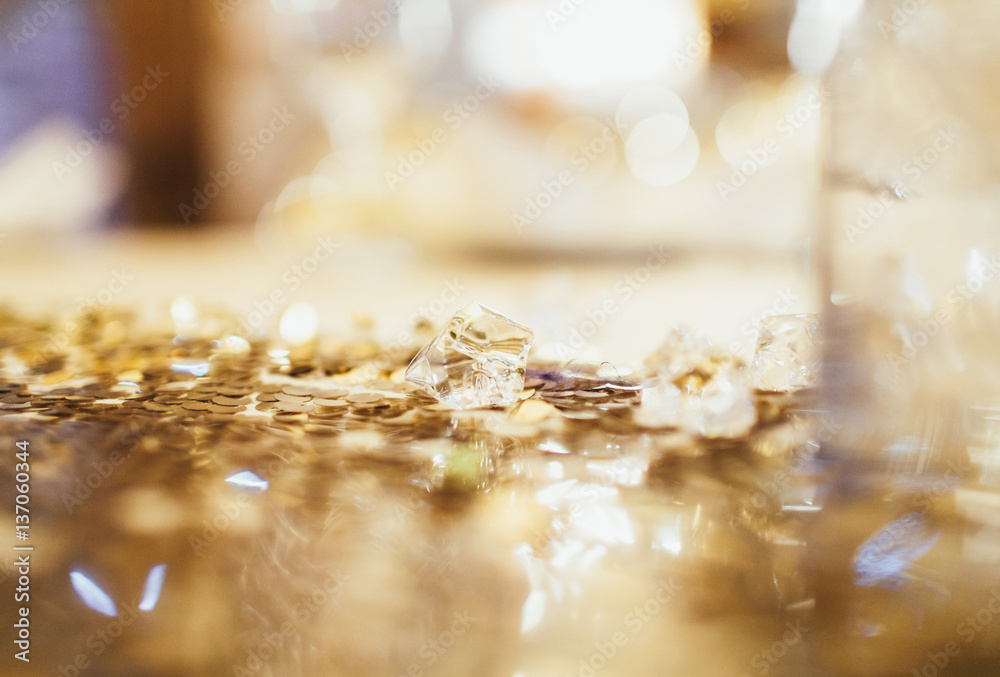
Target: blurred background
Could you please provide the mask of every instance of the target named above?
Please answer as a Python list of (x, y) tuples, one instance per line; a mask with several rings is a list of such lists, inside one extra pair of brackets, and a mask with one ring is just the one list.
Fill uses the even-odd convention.
[[(318, 308), (323, 330), (337, 334), (370, 331), (389, 339), (420, 315), (438, 323), (471, 299), (490, 304), (537, 329), (540, 350), (635, 365), (677, 322), (703, 326), (724, 346), (744, 355), (751, 352), (758, 320), (769, 314), (815, 310), (808, 266), (823, 89), (818, 80), (837, 47), (839, 27), (861, 3), (781, 0), (278, 0), (148, 1), (14, 0), (0, 8), (0, 228), (5, 239), (7, 300), (38, 310), (71, 307), (99, 294), (118, 271), (129, 279), (113, 300), (147, 307), (153, 317), (178, 296), (225, 303), (244, 315), (280, 296), (282, 307), (302, 300)], [(261, 330), (277, 326), (277, 308)]]
[[(674, 662), (656, 674), (807, 674), (798, 651), (774, 665), (801, 637), (791, 619), (814, 622), (808, 640), (826, 676), (997, 674), (1000, 586), (1000, 358), (1000, 162), (1000, 54), (994, 45), (1000, 5), (992, 0), (517, 0), (0, 0), (0, 325), (4, 347), (18, 346), (30, 324), (6, 322), (8, 309), (50, 319), (55, 354), (77, 339), (117, 345), (124, 325), (99, 311), (124, 306), (164, 336), (237, 353), (262, 334), (319, 354), (342, 355), (346, 339), (379, 339), (388, 354), (411, 355), (462, 306), (477, 300), (534, 331), (529, 361), (638, 379), (650, 354), (642, 408), (664, 416), (656, 433), (621, 432), (617, 416), (559, 419), (558, 445), (527, 443), (533, 458), (493, 445), (491, 428), (476, 448), (510, 464), (512, 493), (494, 492), (480, 522), (451, 522), (459, 549), (437, 548), (438, 523), (388, 520), (404, 494), (396, 493), (347, 537), (379, 544), (353, 561), (364, 591), (394, 592), (422, 553), (405, 549), (388, 558), (380, 544), (397, 540), (450, 557), (476, 553), (455, 588), (472, 599), (530, 582), (533, 592), (492, 617), (511, 619), (523, 601), (522, 635), (542, 619), (548, 585), (562, 604), (562, 582), (541, 572), (576, 560), (606, 578), (567, 578), (565, 604), (526, 645), (530, 674), (564, 674), (558, 641), (590, 648), (660, 564), (690, 573), (697, 621), (677, 615), (644, 641)], [(689, 324), (741, 359), (753, 355), (762, 319), (821, 311), (823, 326), (821, 387), (796, 393), (752, 392), (738, 361), (713, 353), (711, 369), (687, 360), (709, 352), (698, 331), (669, 333), (674, 325)], [(510, 548), (529, 523), (510, 512), (535, 503), (561, 511), (575, 499), (562, 488), (610, 473), (609, 488), (557, 555)], [(757, 355), (797, 371), (820, 329), (812, 315), (765, 324)], [(343, 607), (357, 633), (322, 639), (358, 652), (417, 613), (424, 597), (403, 595), (371, 615)], [(294, 519), (260, 520), (300, 562), (295, 521), (332, 502), (301, 492), (314, 455), (284, 479), (301, 504), (281, 504)], [(740, 431), (696, 440), (673, 436), (676, 420), (702, 408)], [(332, 504), (382, 498), (365, 478), (324, 476), (345, 485)], [(378, 446), (365, 435), (330, 437), (331, 448), (371, 460)], [(43, 365), (49, 386), (78, 374), (59, 355)], [(433, 435), (479, 434), (477, 419), (443, 421)], [(268, 571), (278, 561), (263, 538), (248, 566)], [(0, 406), (17, 411), (33, 405), (10, 385)], [(235, 437), (233, 463), (267, 450)], [(104, 452), (102, 444), (55, 425), (87, 453)], [(193, 377), (209, 364), (181, 359), (170, 369)], [(244, 588), (283, 592), (267, 573)], [(502, 634), (489, 625), (490, 651), (505, 652)], [(318, 559), (343, 552), (337, 540), (322, 543)], [(135, 386), (144, 372), (123, 371), (119, 385)], [(137, 494), (148, 515), (165, 505)], [(7, 375), (27, 367), (1, 355)], [(181, 405), (170, 395), (145, 410)], [(221, 458), (212, 436), (196, 443)], [(54, 398), (94, 400), (67, 389)], [(240, 568), (224, 564), (218, 581)]]

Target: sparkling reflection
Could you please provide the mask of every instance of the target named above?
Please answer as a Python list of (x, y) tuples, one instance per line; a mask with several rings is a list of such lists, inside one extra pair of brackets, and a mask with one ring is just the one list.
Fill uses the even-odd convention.
[(101, 588), (82, 572), (73, 570), (70, 574), (72, 586), (85, 604), (92, 609), (107, 616), (113, 617), (118, 615), (118, 611), (114, 602)]
[(185, 373), (195, 376), (206, 376), (211, 368), (208, 362), (201, 360), (177, 360), (170, 366), (174, 372)]
[(156, 605), (159, 599), (164, 580), (166, 568), (166, 564), (158, 564), (149, 570), (143, 590), (142, 598), (138, 606), (138, 608), (144, 611), (151, 611)]
[(268, 489), (269, 485), (268, 481), (264, 480), (250, 470), (245, 470), (233, 474), (225, 479), (226, 482), (245, 488), (256, 489), (263, 491)]
[(676, 556), (681, 553), (683, 540), (681, 533), (680, 516), (678, 516), (674, 523), (662, 525), (657, 531), (654, 546), (658, 549)]
[(870, 587), (876, 586), (894, 588), (913, 576), (908, 573), (915, 561), (928, 552), (939, 539), (940, 530), (927, 537), (927, 526), (923, 517), (918, 513), (912, 512), (885, 526), (874, 534), (858, 548), (854, 560), (855, 585)]

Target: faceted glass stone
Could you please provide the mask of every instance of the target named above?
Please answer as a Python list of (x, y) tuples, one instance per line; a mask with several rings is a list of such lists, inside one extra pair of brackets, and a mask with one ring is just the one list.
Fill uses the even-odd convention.
[(756, 416), (749, 376), (744, 363), (730, 354), (712, 349), (710, 341), (703, 334), (674, 330), (665, 343), (647, 363), (647, 369), (651, 377), (644, 384), (641, 407), (637, 415), (638, 422), (645, 425), (678, 427), (710, 437), (734, 437), (745, 434), (755, 423)]
[(775, 315), (762, 321), (751, 369), (751, 374), (755, 387), (766, 390), (785, 391), (814, 385), (819, 371), (820, 353), (819, 316), (815, 314)]
[(534, 336), (530, 329), (487, 307), (476, 303), (470, 303), (461, 309), (448, 323), (442, 332), (418, 353), (406, 370), (405, 379), (454, 409), (468, 409), (494, 406), (505, 407), (515, 403), (523, 390), (527, 356)]
[(719, 367), (701, 389), (698, 395), (700, 401), (698, 427), (703, 434), (710, 437), (736, 437), (746, 434), (756, 421), (756, 413), (750, 379), (744, 364), (740, 361), (733, 359), (719, 365)]
[(708, 336), (702, 331), (683, 326), (677, 326), (672, 329), (662, 344), (644, 360), (648, 376), (663, 378), (672, 380), (689, 372), (703, 360), (712, 348), (712, 343)]

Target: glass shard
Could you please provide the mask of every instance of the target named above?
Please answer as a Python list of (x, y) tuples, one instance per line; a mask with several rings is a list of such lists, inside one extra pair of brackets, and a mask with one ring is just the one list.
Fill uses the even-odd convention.
[(648, 379), (644, 385), (638, 420), (642, 425), (679, 427), (711, 437), (729, 437), (745, 434), (756, 420), (749, 377), (743, 362), (734, 356), (713, 348), (710, 340), (702, 332), (675, 328), (660, 347), (646, 361)]
[(754, 386), (761, 389), (783, 391), (815, 385), (819, 367), (819, 316), (814, 314), (780, 315), (768, 318), (761, 323), (759, 334), (751, 369)]
[(530, 329), (487, 307), (476, 303), (470, 303), (461, 309), (448, 323), (442, 332), (419, 352), (406, 370), (405, 379), (453, 409), (469, 409), (496, 406), (505, 407), (515, 403), (523, 389), (527, 355), (534, 335)]

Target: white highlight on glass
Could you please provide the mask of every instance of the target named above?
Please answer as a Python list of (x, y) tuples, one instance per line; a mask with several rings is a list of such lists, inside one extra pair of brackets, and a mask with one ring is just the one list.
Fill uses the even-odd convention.
[(241, 487), (260, 490), (261, 491), (267, 490), (269, 486), (269, 482), (261, 478), (250, 470), (244, 470), (227, 477), (224, 481)]
[(174, 372), (187, 373), (199, 377), (208, 374), (210, 367), (209, 363), (204, 361), (182, 360), (172, 364), (171, 367)]
[(984, 281), (991, 279), (992, 264), (991, 259), (987, 251), (980, 247), (973, 247), (969, 249), (966, 260), (966, 283), (973, 293), (979, 293), (982, 289)]
[(151, 611), (157, 604), (162, 588), (165, 576), (166, 564), (159, 564), (151, 568), (147, 576), (143, 591), (142, 598), (138, 606), (139, 609), (145, 611)]
[(648, 466), (648, 462), (636, 457), (620, 457), (612, 461), (604, 460), (586, 462), (586, 467), (592, 478), (602, 483), (611, 483), (628, 486), (639, 486), (643, 481)]
[(548, 440), (537, 445), (539, 450), (547, 453), (564, 454), (569, 454), (570, 452), (563, 445), (556, 441)]
[(590, 542), (595, 542), (610, 546), (619, 545), (630, 545), (635, 543), (635, 533), (630, 517), (624, 508), (617, 506), (596, 504), (584, 506), (579, 512), (579, 517), (573, 521), (569, 531), (577, 537)]
[(72, 571), (70, 575), (72, 586), (85, 604), (92, 609), (107, 616), (114, 617), (118, 615), (117, 607), (111, 598), (98, 586), (83, 573), (79, 571)]
[(537, 627), (544, 615), (547, 599), (547, 594), (545, 591), (536, 589), (531, 591), (528, 595), (522, 609), (522, 617), (520, 627), (520, 631), (522, 634), (530, 631)]
[(225, 353), (233, 355), (244, 355), (250, 352), (251, 346), (247, 340), (240, 336), (234, 335), (224, 337), (221, 341), (220, 346)]
[(654, 545), (657, 549), (667, 552), (675, 556), (681, 555), (682, 547), (682, 541), (680, 523), (680, 518), (678, 517), (673, 524), (664, 525), (657, 531), (656, 538)]

